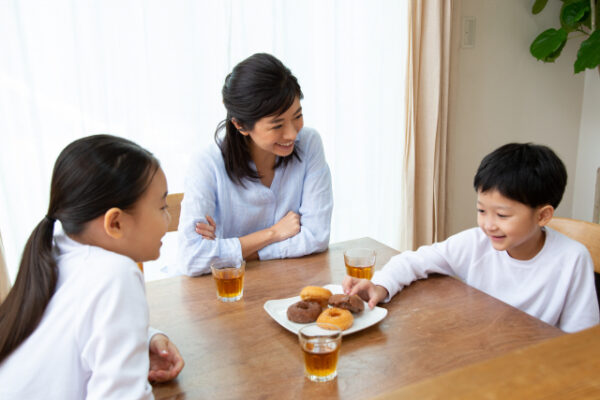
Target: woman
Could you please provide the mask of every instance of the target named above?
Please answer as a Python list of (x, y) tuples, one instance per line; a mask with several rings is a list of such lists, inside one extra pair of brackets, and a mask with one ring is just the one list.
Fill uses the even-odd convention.
[(180, 219), (179, 266), (186, 275), (208, 274), (211, 260), (217, 257), (231, 257), (249, 259), (268, 259), (296, 257), (325, 250), (328, 246), (333, 203), (330, 173), (319, 134), (313, 129), (304, 127), (301, 100), (303, 96), (297, 80), (279, 60), (268, 54), (255, 54), (238, 64), (226, 78), (222, 91), (223, 102), (227, 110), (227, 118), (219, 124), (215, 133), (216, 143), (194, 159), (186, 180)]

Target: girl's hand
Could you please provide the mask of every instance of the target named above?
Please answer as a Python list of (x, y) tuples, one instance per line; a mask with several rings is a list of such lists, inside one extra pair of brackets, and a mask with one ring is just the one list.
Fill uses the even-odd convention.
[(300, 232), (300, 215), (292, 211), (289, 211), (283, 218), (271, 227), (272, 230), (275, 234), (276, 241), (281, 241), (289, 238), (294, 236)]
[(367, 302), (370, 309), (373, 309), (377, 304), (388, 296), (388, 291), (382, 286), (373, 284), (370, 280), (364, 279), (359, 279), (354, 277), (346, 276), (342, 283), (342, 287), (345, 294), (350, 295), (357, 295)]
[(151, 382), (157, 382), (159, 383), (166, 382), (175, 378), (180, 372), (184, 366), (184, 362), (176, 346), (163, 334), (156, 334), (151, 339), (149, 348), (150, 364), (148, 379)]
[(198, 234), (202, 235), (203, 239), (213, 240), (216, 238), (215, 234), (216, 228), (216, 224), (212, 217), (206, 214), (206, 219), (209, 223), (207, 224), (199, 222), (196, 225), (195, 229)]

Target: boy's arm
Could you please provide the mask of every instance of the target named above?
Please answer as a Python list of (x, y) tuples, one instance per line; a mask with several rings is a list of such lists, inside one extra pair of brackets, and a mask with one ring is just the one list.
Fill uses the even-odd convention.
[(404, 287), (416, 280), (427, 278), (428, 274), (437, 273), (454, 276), (464, 279), (461, 272), (467, 269), (471, 258), (478, 241), (477, 228), (473, 228), (456, 234), (444, 241), (427, 246), (421, 246), (417, 251), (406, 251), (391, 258), (381, 271), (376, 271), (371, 281), (376, 285), (383, 286), (389, 294), (383, 301), (387, 302)]
[(597, 294), (595, 288), (593, 263), (588, 253), (578, 257), (563, 309), (559, 320), (558, 327), (565, 332), (574, 332), (579, 331), (600, 323), (600, 315)]
[(392, 258), (384, 267), (381, 271), (376, 271), (371, 281), (376, 285), (382, 286), (387, 290), (388, 296), (382, 301), (389, 302), (393, 296), (414, 281), (426, 278), (431, 273), (439, 273), (447, 275), (452, 275), (451, 270), (445, 260), (439, 256), (431, 246), (423, 246), (416, 251), (406, 251)]

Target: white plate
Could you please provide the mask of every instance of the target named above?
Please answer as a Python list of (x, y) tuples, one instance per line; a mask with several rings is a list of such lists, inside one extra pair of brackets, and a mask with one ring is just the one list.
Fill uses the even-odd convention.
[[(289, 298), (276, 300), (270, 300), (264, 303), (264, 310), (278, 323), (290, 332), (297, 334), (300, 328), (307, 324), (296, 323), (287, 319), (287, 310), (290, 305), (301, 300), (299, 296)], [(354, 322), (351, 328), (343, 331), (342, 335), (347, 335), (367, 328), (383, 320), (387, 314), (387, 309), (375, 306), (373, 310), (369, 309), (366, 303), (364, 311), (358, 314), (353, 314), (354, 318)], [(323, 287), (328, 289), (334, 294), (338, 294), (343, 293), (342, 286), (331, 284)]]

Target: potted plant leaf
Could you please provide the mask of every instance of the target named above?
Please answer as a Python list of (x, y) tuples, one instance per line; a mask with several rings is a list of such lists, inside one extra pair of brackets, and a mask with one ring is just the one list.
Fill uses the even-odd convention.
[[(535, 38), (530, 47), (530, 52), (535, 58), (544, 62), (554, 62), (560, 55), (568, 39), (585, 36), (585, 40), (581, 43), (574, 66), (574, 73), (578, 73), (588, 68), (590, 69), (597, 68), (600, 74), (600, 30), (597, 25), (600, 18), (599, 0), (561, 0), (562, 4), (560, 14), (560, 29), (550, 28), (541, 33)], [(532, 9), (532, 14), (539, 14), (547, 4), (548, 0), (535, 0)]]

